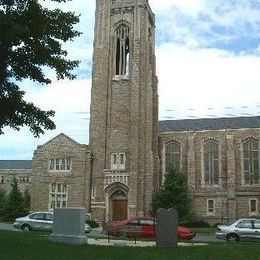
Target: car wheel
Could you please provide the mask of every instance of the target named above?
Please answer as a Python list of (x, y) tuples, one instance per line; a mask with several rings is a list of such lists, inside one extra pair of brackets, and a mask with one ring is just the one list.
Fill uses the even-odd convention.
[(227, 240), (227, 242), (239, 242), (239, 236), (236, 234), (228, 234), (226, 238)]
[(30, 225), (26, 224), (22, 225), (21, 229), (25, 231), (31, 231), (32, 229)]

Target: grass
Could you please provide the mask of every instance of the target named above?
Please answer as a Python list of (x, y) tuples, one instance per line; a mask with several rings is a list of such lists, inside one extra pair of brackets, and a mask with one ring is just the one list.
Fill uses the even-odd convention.
[(221, 260), (230, 259), (242, 260), (247, 259), (260, 259), (260, 253), (259, 244), (255, 243), (245, 243), (229, 244), (225, 243), (211, 244), (204, 246), (200, 246), (178, 247), (173, 249), (167, 248), (160, 248), (152, 247), (142, 248), (93, 246), (88, 245), (78, 246), (59, 244), (50, 242), (48, 236), (39, 233), (27, 232), (22, 232), (0, 231), (0, 260), (24, 260), (36, 260), (46, 259), (50, 260), (65, 259), (71, 260), (90, 259), (99, 260), (97, 259), (116, 260), (118, 259), (123, 260), (127, 259), (136, 260), (149, 260), (158, 259), (162, 260), (173, 259), (198, 259), (202, 260), (221, 259)]
[(215, 233), (217, 230), (217, 228), (213, 227), (205, 227), (201, 228), (190, 228), (196, 232), (196, 234), (215, 234)]

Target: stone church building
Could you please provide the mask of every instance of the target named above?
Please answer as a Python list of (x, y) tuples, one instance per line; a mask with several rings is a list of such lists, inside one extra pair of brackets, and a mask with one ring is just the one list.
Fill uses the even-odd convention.
[(259, 216), (260, 186), (259, 166), (260, 156), (260, 117), (217, 118), (162, 121), (158, 122), (158, 99), (155, 52), (155, 17), (147, 0), (96, 0), (96, 14), (90, 118), (90, 145), (80, 144), (64, 134), (60, 134), (45, 144), (37, 147), (34, 153), (30, 180), (31, 210), (52, 210), (56, 207), (85, 207), (93, 219), (100, 222), (126, 219), (132, 216), (148, 215), (153, 194), (161, 185), (167, 164), (172, 164), (186, 176), (192, 197), (192, 210), (194, 218), (212, 223), (225, 222), (242, 217)]

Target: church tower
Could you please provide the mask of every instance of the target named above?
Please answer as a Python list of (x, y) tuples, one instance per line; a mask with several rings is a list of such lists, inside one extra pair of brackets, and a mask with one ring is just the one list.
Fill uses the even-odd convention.
[(122, 220), (134, 216), (140, 216), (149, 215), (150, 205), (154, 191), (158, 186), (158, 119), (158, 103), (155, 55), (155, 18), (147, 0), (96, 0), (96, 11), (92, 85), (91, 100), (90, 141), (90, 147), (92, 155), (91, 187), (91, 213), (93, 218), (102, 221)]

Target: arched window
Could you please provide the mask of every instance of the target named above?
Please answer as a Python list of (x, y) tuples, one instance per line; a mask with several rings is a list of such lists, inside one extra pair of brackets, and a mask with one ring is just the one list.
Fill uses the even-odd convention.
[(130, 51), (129, 38), (129, 28), (125, 25), (121, 24), (116, 30), (116, 46), (115, 61), (115, 65), (116, 75), (128, 75), (129, 73), (129, 55)]
[(207, 185), (218, 185), (219, 183), (219, 146), (217, 142), (212, 140), (210, 140), (205, 143), (204, 144), (204, 183)]
[(244, 183), (247, 184), (259, 184), (259, 142), (253, 139), (249, 139), (243, 142), (243, 167)]
[(165, 145), (165, 162), (166, 170), (168, 169), (166, 168), (172, 165), (179, 171), (180, 171), (180, 144), (176, 142), (171, 142)]

